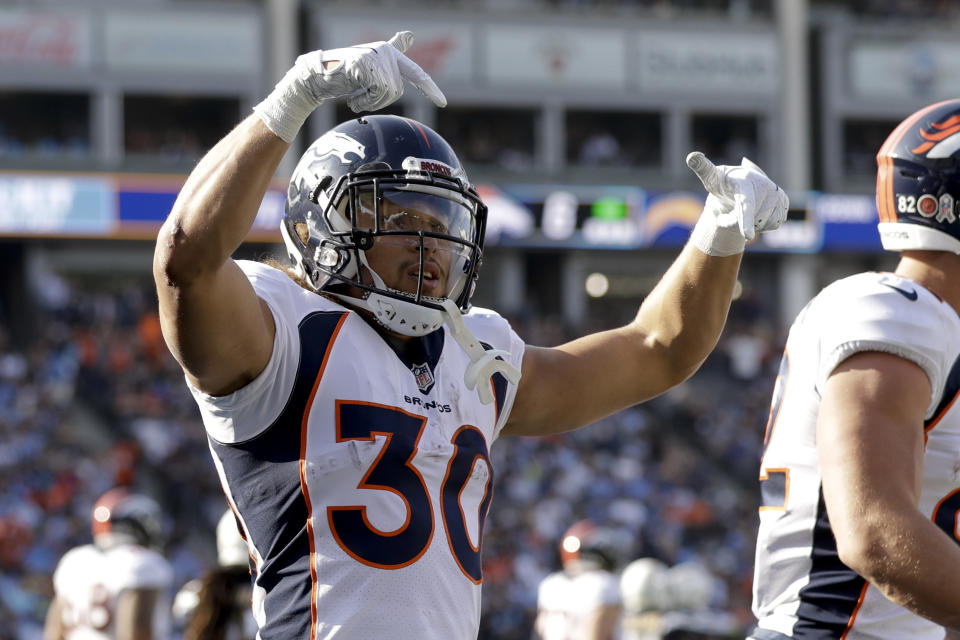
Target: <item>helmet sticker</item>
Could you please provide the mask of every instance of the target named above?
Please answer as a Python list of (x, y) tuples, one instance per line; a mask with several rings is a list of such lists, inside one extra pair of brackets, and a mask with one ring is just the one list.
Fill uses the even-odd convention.
[[(937, 211), (938, 205), (936, 198), (929, 194), (923, 194), (917, 200), (917, 205), (916, 207), (921, 216), (928, 218), (933, 217)], [(912, 213), (908, 207), (906, 210), (899, 208), (901, 212)], [(909, 196), (905, 198), (909, 204), (913, 197)]]
[(897, 212), (901, 214), (912, 214), (917, 213), (924, 218), (930, 219), (934, 217), (936, 222), (952, 224), (958, 219), (955, 210), (956, 199), (950, 193), (944, 193), (938, 198), (931, 194), (924, 194), (918, 197), (906, 194), (897, 194)]
[(429, 172), (452, 178), (463, 178), (465, 174), (463, 170), (459, 168), (454, 168), (438, 160), (412, 157), (406, 157), (402, 163), (402, 168), (409, 173), (420, 174)]
[(349, 164), (353, 161), (347, 158), (348, 154), (356, 155), (359, 160), (365, 157), (365, 146), (355, 139), (340, 132), (331, 130), (326, 133), (312, 146), (313, 150), (313, 155), (310, 161), (322, 159), (334, 155), (339, 159), (342, 164)]
[(952, 223), (956, 221), (956, 217), (954, 213), (954, 197), (947, 193), (943, 193), (939, 199), (939, 212), (936, 219), (937, 222), (943, 222)]

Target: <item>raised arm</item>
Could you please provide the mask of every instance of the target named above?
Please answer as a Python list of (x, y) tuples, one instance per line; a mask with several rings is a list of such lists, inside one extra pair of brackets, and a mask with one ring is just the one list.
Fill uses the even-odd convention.
[(399, 32), (391, 40), (326, 51), (317, 51), (301, 56), (269, 96), (251, 114), (204, 156), (187, 180), (159, 234), (154, 257), (154, 276), (158, 293), (161, 323), (167, 344), (193, 384), (206, 393), (222, 396), (244, 386), (263, 370), (271, 354), (274, 331), (272, 315), (239, 267), (230, 258), (250, 229), (267, 188), (285, 152), (310, 113), (325, 100), (343, 97), (355, 112), (375, 110), (392, 103), (403, 94), (403, 80), (407, 80), (441, 107), (446, 100), (427, 74), (403, 54), (413, 41), (411, 32)]
[(788, 203), (784, 193), (747, 159), (738, 167), (716, 167), (700, 154), (692, 154), (688, 162), (710, 192), (702, 214), (684, 249), (642, 304), (633, 322), (623, 328), (592, 334), (555, 348), (527, 347), (517, 396), (505, 434), (538, 435), (561, 432), (586, 425), (614, 412), (657, 396), (692, 375), (715, 347), (725, 323), (746, 240), (758, 232), (777, 228), (786, 217)]
[(197, 387), (211, 394), (224, 394), (239, 388), (254, 378), (265, 366), (270, 356), (274, 329), (270, 312), (258, 298), (246, 277), (230, 257), (249, 231), (267, 187), (288, 145), (270, 131), (256, 115), (251, 115), (208, 152), (188, 178), (159, 234), (154, 257), (154, 275), (158, 293), (161, 324), (168, 347)]
[(926, 374), (914, 363), (886, 353), (866, 352), (848, 358), (835, 369), (825, 386), (816, 428), (824, 498), (841, 561), (879, 589), (890, 600), (940, 624), (960, 630), (960, 548), (956, 540), (938, 527), (917, 508), (923, 476), (924, 435), (924, 413), (932, 391)]

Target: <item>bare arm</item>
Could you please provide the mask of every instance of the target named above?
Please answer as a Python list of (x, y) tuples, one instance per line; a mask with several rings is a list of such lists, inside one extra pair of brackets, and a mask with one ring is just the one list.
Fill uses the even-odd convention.
[(658, 395), (691, 376), (714, 348), (723, 329), (742, 255), (712, 258), (688, 243), (674, 263), (643, 302), (634, 321), (625, 327), (586, 336), (556, 348), (527, 347), (522, 366), (523, 373), (506, 433), (517, 435), (538, 435), (562, 432), (591, 423), (605, 416)]
[(942, 625), (960, 629), (960, 546), (917, 509), (923, 474), (924, 434), (923, 416), (931, 393), (929, 379), (919, 367), (904, 359), (883, 353), (867, 352), (853, 356), (839, 365), (827, 381), (818, 418), (817, 437), (824, 497), (842, 562), (876, 586), (888, 599)]
[(122, 592), (118, 598), (116, 611), (115, 626), (117, 640), (161, 640), (153, 638), (153, 616), (159, 599), (157, 590), (151, 589), (135, 589)]
[(58, 598), (54, 597), (48, 609), (43, 630), (43, 640), (63, 640), (64, 634), (62, 619), (62, 615)]
[(154, 257), (154, 276), (158, 293), (161, 324), (167, 344), (194, 384), (203, 391), (213, 394), (229, 393), (250, 381), (266, 366), (271, 353), (274, 329), (272, 317), (265, 304), (256, 295), (249, 281), (230, 257), (249, 231), (268, 185), (288, 145), (269, 130), (256, 115), (251, 115), (208, 152), (188, 178), (159, 234)]
[(613, 640), (621, 609), (618, 605), (603, 605), (593, 612), (592, 618), (588, 624), (587, 634), (583, 640)]
[(229, 257), (248, 233), (268, 185), (291, 142), (310, 113), (325, 100), (344, 97), (355, 112), (377, 110), (401, 97), (406, 79), (441, 107), (447, 100), (426, 73), (402, 54), (414, 41), (411, 32), (399, 32), (388, 41), (302, 55), (266, 99), (255, 106), (255, 114), (248, 117), (206, 154), (187, 180), (159, 234), (154, 257), (154, 276), (158, 292), (161, 324), (166, 342), (193, 384), (207, 393), (221, 396), (242, 387), (261, 372), (270, 358), (275, 328), (270, 310), (257, 296), (246, 276)]
[(619, 329), (593, 334), (553, 349), (529, 348), (524, 355), (521, 381), (505, 433), (525, 435), (543, 435), (574, 429), (660, 394), (694, 374), (715, 346), (725, 322), (746, 241), (760, 232), (776, 229), (787, 218), (788, 198), (755, 164), (744, 158), (740, 166), (715, 166), (700, 152), (692, 152), (686, 160), (710, 194), (683, 251), (644, 302), (633, 322)]

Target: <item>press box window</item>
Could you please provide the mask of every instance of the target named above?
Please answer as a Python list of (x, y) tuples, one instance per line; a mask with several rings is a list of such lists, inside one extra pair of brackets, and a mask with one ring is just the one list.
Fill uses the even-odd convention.
[(612, 112), (568, 111), (566, 115), (566, 160), (569, 165), (590, 166), (614, 166), (651, 167), (660, 166), (662, 162), (662, 120), (659, 113), (643, 112)]
[(90, 94), (11, 92), (0, 92), (0, 159), (46, 158), (53, 159), (88, 158), (91, 153), (90, 119), (91, 99)]
[(448, 107), (437, 111), (436, 129), (451, 145), (463, 163), (496, 164), (508, 169), (520, 169), (532, 167), (535, 157), (535, 131), (536, 115), (533, 110), (525, 109), (490, 108)]
[(744, 156), (762, 166), (766, 159), (760, 152), (759, 146), (758, 119), (753, 116), (709, 115), (695, 115), (692, 119), (692, 138), (693, 148), (702, 152), (716, 164), (739, 165)]
[(201, 97), (179, 97), (148, 95), (126, 95), (124, 99), (124, 149), (128, 160), (145, 161), (160, 168), (192, 166), (203, 154), (229, 132), (240, 118), (239, 98)]
[(892, 120), (848, 120), (843, 123), (843, 154), (844, 172), (850, 177), (874, 177), (877, 171), (876, 154), (890, 133), (896, 128), (898, 121)]

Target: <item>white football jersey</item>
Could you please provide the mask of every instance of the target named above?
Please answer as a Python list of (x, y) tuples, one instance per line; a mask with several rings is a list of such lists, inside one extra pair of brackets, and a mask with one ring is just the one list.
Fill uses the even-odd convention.
[[(258, 263), (241, 261), (240, 266), (274, 315), (276, 330), (272, 356), (264, 371), (247, 386), (227, 396), (213, 397), (192, 389), (202, 413), (213, 458), (228, 498), (240, 518), (256, 569), (253, 604), (261, 640), (283, 639), (372, 638), (457, 640), (476, 638), (480, 615), (482, 530), (494, 487), (488, 449), (507, 420), (517, 388), (497, 373), (491, 381), (496, 402), (485, 406), (463, 380), (470, 359), (445, 328), (393, 348), (360, 315), (296, 284), (280, 271)], [(474, 310), (463, 319), (483, 345), (508, 352), (510, 363), (519, 368), (525, 346), (502, 317), (484, 310)]]
[(111, 640), (115, 638), (114, 618), (118, 596), (127, 589), (157, 589), (162, 593), (154, 609), (153, 637), (159, 639), (168, 638), (171, 626), (169, 592), (173, 582), (173, 569), (169, 562), (155, 551), (135, 545), (123, 544), (104, 550), (92, 545), (77, 547), (69, 551), (61, 558), (53, 577), (54, 588), (60, 610), (66, 640)]
[(592, 619), (594, 612), (603, 607), (620, 604), (619, 577), (611, 572), (600, 570), (592, 570), (570, 575), (562, 571), (550, 574), (540, 584), (538, 591), (538, 609), (535, 627), (540, 640), (580, 640), (586, 636), (586, 626)]
[(842, 360), (860, 351), (888, 352), (916, 363), (925, 371), (933, 387), (925, 418), (926, 441), (920, 510), (958, 541), (957, 518), (960, 499), (960, 410), (952, 404), (960, 392), (960, 318), (951, 306), (920, 285), (892, 274), (870, 272), (847, 277), (827, 287), (802, 310), (790, 331), (774, 392), (760, 473), (762, 500), (755, 566), (753, 610), (759, 626), (751, 635), (759, 640), (805, 639), (884, 640), (932, 640), (944, 637), (943, 628), (887, 600), (879, 591), (840, 561), (824, 503), (816, 444), (816, 423), (822, 389), (829, 375)]

